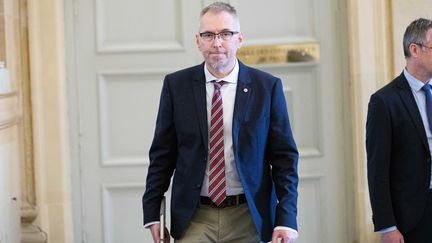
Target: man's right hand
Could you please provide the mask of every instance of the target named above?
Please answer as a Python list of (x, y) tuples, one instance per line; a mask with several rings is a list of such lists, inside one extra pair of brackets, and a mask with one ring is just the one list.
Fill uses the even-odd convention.
[(402, 234), (401, 234), (399, 230), (395, 230), (386, 233), (382, 233), (381, 236), (381, 243), (404, 243), (404, 239)]
[[(154, 243), (160, 243), (160, 225), (161, 224), (157, 223), (150, 226), (150, 229)], [(164, 243), (170, 243), (170, 235), (168, 230), (165, 226), (164, 234), (165, 238), (164, 239)]]

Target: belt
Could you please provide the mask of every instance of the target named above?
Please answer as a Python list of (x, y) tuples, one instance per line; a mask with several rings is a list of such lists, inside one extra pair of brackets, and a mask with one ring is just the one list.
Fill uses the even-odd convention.
[(206, 205), (210, 206), (214, 208), (223, 208), (235, 206), (246, 203), (246, 201), (245, 194), (241, 194), (237, 195), (231, 195), (226, 197), (224, 201), (219, 205), (214, 204), (210, 198), (201, 196), (200, 199), (200, 205)]

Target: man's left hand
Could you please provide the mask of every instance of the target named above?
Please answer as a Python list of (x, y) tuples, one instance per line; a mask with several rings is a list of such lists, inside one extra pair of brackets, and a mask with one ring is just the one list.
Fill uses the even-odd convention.
[(294, 243), (297, 238), (297, 233), (289, 231), (290, 230), (274, 230), (273, 232), (272, 239), (272, 243), (279, 243), (277, 239), (281, 239), (280, 243)]

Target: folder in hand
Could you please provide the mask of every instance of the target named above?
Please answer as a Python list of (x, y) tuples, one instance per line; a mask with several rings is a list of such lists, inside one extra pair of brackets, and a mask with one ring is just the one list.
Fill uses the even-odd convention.
[(165, 243), (165, 229), (166, 225), (165, 214), (166, 201), (165, 196), (163, 196), (160, 209), (160, 243)]

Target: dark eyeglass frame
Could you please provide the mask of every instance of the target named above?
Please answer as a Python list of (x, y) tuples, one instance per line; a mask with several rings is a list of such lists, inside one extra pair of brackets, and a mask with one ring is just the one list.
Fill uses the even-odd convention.
[(226, 41), (231, 40), (231, 38), (235, 35), (233, 34), (237, 34), (240, 32), (236, 31), (224, 30), (218, 33), (210, 32), (205, 32), (199, 33), (199, 35), (203, 40), (208, 41), (212, 41), (217, 37), (218, 37), (222, 40)]
[(430, 47), (420, 43), (418, 43), (412, 42), (414, 43), (411, 43), (419, 46), (424, 47), (430, 50), (432, 50), (432, 47)]

